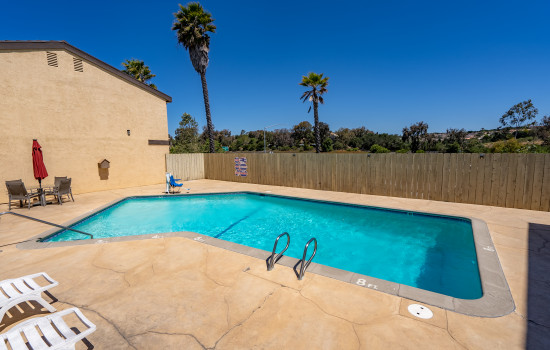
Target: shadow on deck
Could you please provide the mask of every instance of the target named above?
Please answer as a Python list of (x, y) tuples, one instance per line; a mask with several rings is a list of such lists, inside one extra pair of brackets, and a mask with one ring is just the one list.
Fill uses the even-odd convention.
[(550, 349), (550, 225), (537, 224), (529, 223), (528, 279), (528, 324), (526, 342), (526, 349)]

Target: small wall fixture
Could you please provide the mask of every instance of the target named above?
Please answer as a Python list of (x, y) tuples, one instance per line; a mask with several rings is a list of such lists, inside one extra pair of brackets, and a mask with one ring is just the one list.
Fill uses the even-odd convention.
[(108, 160), (104, 159), (104, 160), (98, 163), (98, 167), (102, 169), (110, 168), (110, 162)]
[(131, 132), (129, 128), (127, 131), (127, 135), (130, 136), (131, 134)]
[(479, 157), (480, 155), (480, 158), (484, 158), (485, 156), (485, 154), (484, 153), (480, 153)]

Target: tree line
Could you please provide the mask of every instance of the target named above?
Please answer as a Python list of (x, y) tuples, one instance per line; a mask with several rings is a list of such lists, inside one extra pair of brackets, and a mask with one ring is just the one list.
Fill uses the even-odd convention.
[[(550, 153), (550, 116), (543, 117), (540, 121), (536, 120), (537, 112), (533, 107), (518, 113), (514, 112), (522, 109), (515, 105), (499, 119), (502, 127), (492, 130), (467, 131), (463, 129), (450, 128), (444, 133), (429, 133), (429, 125), (422, 121), (403, 128), (402, 134), (377, 133), (363, 126), (358, 128), (340, 128), (333, 131), (327, 123), (319, 122), (319, 137), (317, 137), (314, 126), (307, 121), (303, 121), (288, 129), (284, 128), (271, 131), (257, 130), (249, 131), (243, 130), (236, 136), (229, 130), (213, 130), (214, 146), (216, 152), (230, 151), (235, 152), (306, 152), (314, 150), (320, 140), (319, 149), (323, 152), (360, 152), (385, 153), (390, 152), (409, 153), (437, 152), (456, 153), (463, 152), (472, 153)], [(184, 113), (174, 136), (170, 138), (171, 142), (170, 153), (180, 153), (209, 152), (209, 141), (206, 126), (200, 134), (197, 122), (190, 114)], [(524, 107), (532, 104), (530, 100), (521, 103)]]
[[(170, 153), (199, 152), (248, 151), (310, 151), (314, 149), (318, 152), (345, 151), (392, 152), (450, 152), (454, 153), (461, 152), (479, 153), (490, 152), (550, 152), (550, 116), (545, 116), (537, 122), (538, 111), (530, 100), (517, 103), (499, 118), (501, 127), (495, 130), (483, 130), (475, 132), (451, 128), (444, 133), (428, 133), (428, 124), (422, 121), (403, 128), (402, 135), (372, 132), (363, 126), (355, 129), (341, 128), (332, 132), (328, 124), (319, 121), (318, 105), (324, 103), (323, 95), (327, 93), (328, 77), (312, 72), (303, 77), (299, 84), (307, 89), (300, 98), (304, 102), (312, 102), (308, 112), (313, 108), (314, 118), (314, 126), (307, 121), (303, 121), (289, 129), (241, 131), (239, 135), (232, 135), (230, 130), (215, 130), (211, 115), (206, 77), (206, 72), (209, 62), (210, 40), (209, 33), (215, 33), (217, 29), (211, 14), (197, 2), (192, 2), (184, 6), (179, 4), (179, 10), (175, 13), (172, 28), (176, 33), (177, 41), (187, 50), (194, 69), (200, 75), (206, 115), (206, 125), (200, 134), (197, 122), (191, 115), (184, 113), (173, 138), (170, 136)], [(121, 63), (126, 68), (122, 71), (156, 89), (156, 86), (148, 81), (155, 77), (143, 61), (132, 59)]]

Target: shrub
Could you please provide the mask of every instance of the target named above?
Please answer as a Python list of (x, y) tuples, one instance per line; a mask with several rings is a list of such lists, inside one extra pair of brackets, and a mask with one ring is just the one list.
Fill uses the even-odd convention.
[(398, 153), (404, 154), (409, 152), (409, 150), (405, 149), (400, 149), (395, 152)]
[(425, 151), (420, 149), (421, 150), (418, 150), (414, 153), (425, 153)]
[(458, 142), (454, 141), (456, 142), (450, 143), (452, 144), (447, 145), (446, 150), (447, 153), (459, 153), (461, 149), (461, 148)]
[(464, 145), (464, 152), (469, 153), (484, 153), (488, 152), (488, 149), (482, 144), (480, 140), (473, 138), (475, 139), (466, 140), (465, 144)]
[(550, 147), (549, 147), (545, 145), (529, 144), (530, 145), (525, 145), (523, 149), (526, 153), (550, 153)]
[(324, 152), (329, 152), (333, 150), (333, 143), (331, 138), (330, 137), (326, 137), (328, 138), (325, 138), (321, 145), (323, 153)]
[(341, 150), (345, 148), (344, 144), (340, 141), (336, 141), (333, 145), (334, 150)]
[(496, 153), (520, 153), (524, 151), (522, 145), (514, 138), (508, 140), (495, 142), (491, 148), (491, 152)]
[(390, 151), (388, 149), (377, 144), (375, 144), (370, 148), (370, 152), (375, 153), (389, 153)]

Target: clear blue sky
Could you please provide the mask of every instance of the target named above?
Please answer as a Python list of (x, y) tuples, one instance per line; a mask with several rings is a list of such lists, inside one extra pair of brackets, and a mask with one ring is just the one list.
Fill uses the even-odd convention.
[[(218, 29), (211, 39), (210, 65), (207, 72), (213, 122), (217, 129), (254, 130), (276, 123), (289, 128), (303, 120), (313, 121), (313, 116), (299, 99), (303, 89), (298, 84), (302, 76), (312, 71), (330, 76), (325, 104), (320, 107), (320, 120), (329, 123), (331, 128), (364, 126), (378, 132), (400, 133), (403, 127), (422, 120), (428, 123), (432, 132), (443, 131), (448, 127), (474, 129), (498, 127), (498, 118), (513, 104), (531, 98), (540, 111), (539, 118), (550, 113), (550, 1), (346, 1), (237, 1), (207, 0), (200, 3), (213, 14)], [(143, 60), (157, 76), (152, 82), (174, 99), (168, 106), (169, 131), (173, 134), (184, 111), (194, 115), (202, 129), (205, 122), (200, 76), (193, 69), (187, 53), (177, 42), (171, 27), (178, 1), (72, 1), (5, 1), (0, 16), (0, 40), (63, 40), (118, 68), (125, 59), (136, 58)]]

